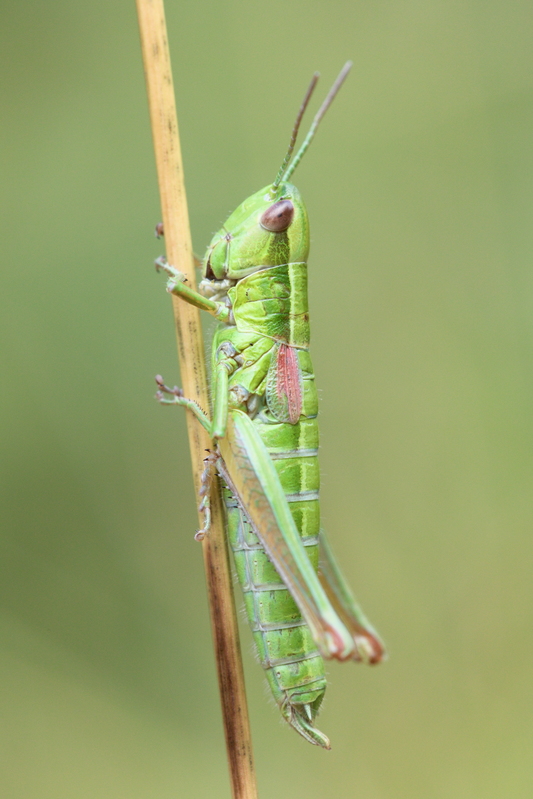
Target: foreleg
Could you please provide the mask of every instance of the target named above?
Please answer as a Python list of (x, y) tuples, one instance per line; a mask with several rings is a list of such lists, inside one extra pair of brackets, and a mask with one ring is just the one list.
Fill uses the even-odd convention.
[(160, 257), (155, 262), (156, 270), (163, 269), (169, 277), (167, 284), (167, 290), (168, 292), (180, 297), (190, 304), (213, 315), (220, 321), (228, 323), (232, 323), (232, 316), (231, 309), (223, 303), (208, 299), (186, 285), (186, 278), (184, 274), (168, 263), (164, 257)]

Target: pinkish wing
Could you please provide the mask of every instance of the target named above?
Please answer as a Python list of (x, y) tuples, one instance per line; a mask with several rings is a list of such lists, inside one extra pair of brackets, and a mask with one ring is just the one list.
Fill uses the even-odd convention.
[(273, 415), (281, 422), (296, 424), (300, 417), (302, 410), (303, 393), (302, 376), (296, 349), (284, 343), (278, 343), (273, 352), (272, 362), (267, 375), (266, 394), (267, 404)]

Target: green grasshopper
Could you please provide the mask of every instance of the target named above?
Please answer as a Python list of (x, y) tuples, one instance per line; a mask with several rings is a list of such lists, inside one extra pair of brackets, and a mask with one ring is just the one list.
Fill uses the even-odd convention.
[(288, 181), (310, 143), (321, 120), (352, 66), (347, 62), (319, 110), (298, 153), (289, 166), (300, 123), (319, 76), (314, 75), (296, 119), (288, 150), (275, 181), (243, 201), (212, 240), (202, 263), (201, 294), (186, 286), (183, 275), (161, 258), (155, 263), (168, 274), (167, 291), (212, 314), (219, 322), (212, 343), (212, 419), (177, 388), (169, 389), (158, 375), (159, 401), (188, 407), (216, 443), (216, 449), (206, 461), (201, 490), (205, 524), (195, 537), (202, 538), (209, 530), (209, 482), (213, 465), (222, 479), (228, 534), (253, 636), (270, 688), (285, 720), (310, 743), (330, 749), (329, 739), (313, 725), (327, 689), (323, 658), (378, 663), (384, 656), (384, 646), (358, 605), (333, 556), (324, 532), (320, 530), (317, 407), (317, 393), (309, 351), (309, 319), (307, 293), (308, 215), (298, 189)]

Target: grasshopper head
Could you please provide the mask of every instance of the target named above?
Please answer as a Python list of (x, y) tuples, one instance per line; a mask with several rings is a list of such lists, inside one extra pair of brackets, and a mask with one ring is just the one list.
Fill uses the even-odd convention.
[(351, 67), (351, 62), (347, 62), (334, 83), (316, 115), (305, 139), (294, 159), (289, 163), (293, 152), (301, 120), (318, 80), (318, 73), (314, 74), (295, 121), (288, 149), (274, 182), (249, 197), (232, 213), (220, 231), (214, 237), (203, 260), (203, 276), (206, 281), (238, 280), (264, 268), (307, 261), (309, 246), (309, 229), (307, 213), (298, 190), (289, 180), (312, 140), (320, 122), (337, 93)]
[(309, 229), (307, 212), (298, 190), (292, 183), (283, 182), (273, 191), (270, 185), (250, 196), (232, 213), (222, 228), (212, 239), (203, 262), (203, 278), (221, 280), (225, 278), (237, 280), (263, 268), (307, 260), (309, 245)]

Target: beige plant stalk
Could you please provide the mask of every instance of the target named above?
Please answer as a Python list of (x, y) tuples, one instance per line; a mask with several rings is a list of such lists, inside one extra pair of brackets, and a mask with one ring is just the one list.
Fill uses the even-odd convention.
[[(195, 276), (176, 110), (163, 0), (137, 0), (137, 7), (160, 194), (168, 261), (187, 276), (189, 286), (195, 289)], [(211, 497), (212, 522), (210, 530), (202, 544), (225, 734), (233, 799), (256, 799), (257, 795), (250, 733), (233, 593), (220, 497), (215, 486)], [(182, 385), (186, 396), (195, 400), (204, 408), (209, 408), (202, 336), (198, 309), (174, 296), (172, 296)], [(207, 434), (190, 412), (186, 414), (195, 488), (198, 495), (205, 451), (213, 446)]]

